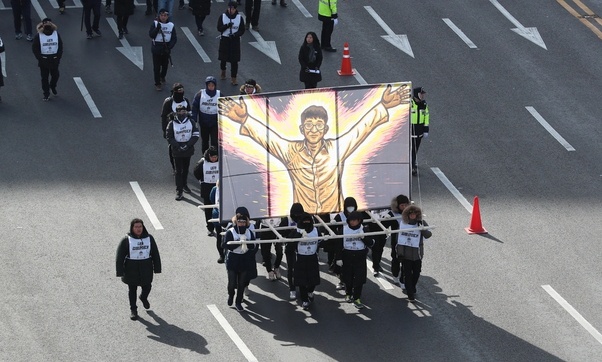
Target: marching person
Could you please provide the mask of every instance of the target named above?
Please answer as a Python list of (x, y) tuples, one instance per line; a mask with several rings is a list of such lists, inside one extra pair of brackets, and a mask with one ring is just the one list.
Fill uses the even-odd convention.
[(217, 82), (216, 78), (212, 76), (208, 76), (205, 80), (206, 88), (198, 91), (195, 95), (192, 104), (192, 119), (196, 122), (198, 119), (202, 144), (202, 152), (204, 153), (208, 149), (210, 145), (217, 149), (218, 145), (218, 99), (221, 95), (221, 92), (217, 88)]
[(23, 33), (21, 31), (21, 25), (23, 21), (23, 29), (27, 35), (26, 39), (31, 42), (33, 39), (32, 29), (31, 10), (31, 0), (11, 0), (10, 2), (13, 15), (13, 20), (15, 32), (15, 39), (19, 40), (23, 37)]
[(241, 57), (241, 52), (240, 37), (245, 33), (245, 22), (241, 15), (237, 11), (237, 1), (229, 1), (227, 10), (221, 15), (218, 20), (217, 29), (220, 34), (219, 54), (218, 59), (220, 60), (221, 78), (222, 80), (226, 79), (226, 63), (230, 62), (231, 68), (231, 85), (238, 85), (237, 81), (238, 63)]
[(226, 266), (228, 274), (228, 283), (227, 287), (228, 293), (228, 298), (227, 302), (228, 306), (232, 306), (233, 301), (238, 311), (244, 311), (242, 304), (245, 289), (248, 285), (250, 280), (257, 276), (257, 270), (255, 258), (258, 248), (257, 243), (228, 244), (229, 241), (251, 241), (255, 240), (255, 233), (251, 230), (250, 217), (247, 207), (237, 207), (236, 214), (233, 218), (233, 226), (227, 230), (224, 236), (224, 249), (228, 250), (226, 258)]
[(417, 87), (413, 89), (413, 96), (411, 104), (411, 133), (412, 171), (412, 175), (417, 175), (417, 167), (416, 158), (422, 139), (428, 138), (429, 132), (429, 112), (426, 100), (426, 92), (423, 87)]
[(167, 130), (167, 140), (171, 147), (176, 170), (175, 180), (176, 186), (176, 200), (179, 201), (183, 199), (183, 192), (190, 194), (191, 190), (187, 185), (187, 181), (191, 156), (194, 154), (194, 145), (198, 140), (199, 136), (199, 132), (195, 122), (192, 122), (188, 115), (188, 111), (182, 104), (176, 107), (176, 118), (168, 123)]
[(337, 3), (337, 0), (319, 0), (318, 19), (322, 22), (322, 26), (320, 43), (323, 50), (330, 52), (336, 52), (336, 48), (333, 48), (331, 44), (331, 38), (334, 28), (334, 26), (338, 24)]
[(198, 34), (200, 36), (204, 36), (204, 32), (203, 23), (206, 17), (206, 16), (210, 15), (211, 0), (190, 0), (188, 5), (194, 17), (197, 28)]
[(216, 219), (218, 221), (213, 222), (214, 232), (216, 240), (216, 247), (218, 251), (219, 255), (217, 262), (219, 264), (223, 264), (225, 261), (225, 252), (222, 244), (222, 237), (221, 233), (224, 229), (222, 228), (228, 225), (222, 225), (219, 221), (220, 216), (219, 207), (219, 180), (217, 180), (215, 185), (212, 189), (209, 196), (209, 203), (217, 206), (212, 208), (212, 219)]
[(43, 94), (43, 101), (49, 101), (50, 90), (56, 96), (58, 93), (56, 88), (59, 77), (59, 66), (63, 51), (63, 45), (62, 40), (57, 31), (57, 27), (49, 18), (45, 18), (37, 26), (38, 33), (34, 37), (32, 45), (32, 50), (35, 56), (38, 61), (38, 65), (40, 69)]
[(162, 91), (162, 84), (166, 83), (166, 76), (169, 65), (171, 61), (171, 51), (177, 42), (177, 33), (174, 24), (168, 20), (169, 16), (169, 12), (162, 8), (159, 12), (158, 18), (154, 20), (149, 31), (149, 35), (152, 40), (152, 46), (151, 50), (153, 57), (153, 68), (155, 87), (157, 91)]
[[(210, 200), (210, 195), (212, 190), (216, 185), (219, 178), (219, 170), (218, 149), (211, 145), (205, 152), (203, 157), (197, 163), (193, 171), (195, 178), (200, 182), (200, 194), (203, 199), (203, 203), (206, 205), (212, 204)], [(215, 237), (214, 224), (208, 221), (212, 218), (212, 208), (205, 208), (204, 211), (206, 223), (206, 227), (208, 231), (208, 236)]]
[[(84, 19), (85, 28), (86, 28), (87, 39), (92, 39), (93, 35), (99, 37), (103, 35), (99, 29), (100, 21), (100, 16), (101, 0), (82, 0)], [(92, 23), (91, 21), (91, 15), (93, 15)]]
[(116, 276), (121, 278), (124, 283), (128, 285), (129, 291), (128, 293), (131, 313), (130, 320), (137, 320), (138, 318), (136, 298), (138, 285), (142, 288), (140, 299), (145, 309), (150, 309), (150, 305), (148, 297), (152, 287), (153, 274), (158, 274), (162, 272), (161, 261), (159, 251), (153, 236), (148, 233), (141, 219), (135, 218), (130, 222), (130, 231), (121, 241), (117, 249), (116, 258)]
[(258, 83), (253, 79), (249, 79), (240, 87), (239, 92), (240, 90), (240, 95), (250, 95), (257, 94), (262, 92), (262, 89)]
[(342, 280), (345, 286), (346, 302), (354, 304), (355, 308), (360, 309), (365, 308), (360, 299), (363, 286), (366, 282), (367, 267), (366, 262), (366, 258), (368, 251), (368, 247), (372, 247), (373, 241), (371, 238), (356, 236), (358, 234), (363, 233), (362, 223), (364, 216), (359, 211), (353, 211), (346, 217), (346, 225), (343, 225), (341, 236), (343, 235), (342, 241), (339, 247), (336, 263), (341, 269)]
[[(176, 117), (176, 108), (180, 105), (186, 107), (187, 111), (191, 111), (191, 103), (184, 95), (184, 86), (180, 83), (174, 83), (171, 93), (171, 96), (165, 99), (162, 106), (161, 117), (161, 125), (163, 133), (163, 137), (167, 139), (167, 124)], [(171, 146), (168, 143), (168, 153), (173, 172), (175, 176), (175, 163), (173, 157)]]
[[(400, 228), (402, 211), (410, 205), (410, 201), (408, 197), (402, 194), (392, 198), (390, 211), (387, 213), (387, 217), (398, 218), (390, 220), (382, 220), (382, 225), (393, 230), (397, 230)], [(391, 249), (391, 275), (395, 278), (398, 285), (403, 289), (405, 289), (404, 280), (404, 274), (402, 265), (402, 260), (398, 258), (395, 249), (399, 235), (398, 233), (391, 233), (390, 241)]]
[(304, 41), (299, 51), (298, 60), (301, 66), (299, 78), (304, 84), (306, 89), (312, 89), (317, 87), (318, 82), (322, 80), (322, 77), (320, 72), (320, 68), (323, 58), (322, 51), (320, 47), (320, 43), (315, 32), (308, 32), (305, 37)]
[[(275, 281), (281, 278), (280, 270), (280, 266), (283, 256), (283, 243), (276, 242), (278, 243), (261, 243), (261, 251), (263, 262), (263, 266), (265, 267), (268, 274), (268, 280)], [(287, 225), (286, 218), (268, 218), (260, 220), (259, 229), (266, 229), (270, 230), (259, 233), (259, 238), (263, 240), (273, 240), (277, 237), (275, 233), (269, 229), (269, 224), (275, 228)], [(276, 257), (272, 264), (272, 252), (271, 254), (272, 245), (274, 246)]]
[(398, 257), (403, 260), (402, 265), (404, 271), (405, 285), (409, 302), (415, 302), (416, 286), (421, 273), (422, 261), (424, 254), (424, 249), (423, 240), (431, 237), (433, 233), (429, 230), (407, 231), (402, 231), (405, 229), (415, 228), (428, 225), (422, 218), (422, 210), (417, 206), (411, 205), (403, 210), (398, 241), (395, 250)]
[[(121, 39), (123, 38), (124, 34), (129, 34), (128, 28), (127, 28), (129, 17), (134, 14), (135, 7), (134, 0), (115, 0), (114, 13), (116, 16), (116, 20), (118, 31), (118, 38)], [(106, 9), (110, 10), (110, 0), (107, 1)]]
[[(296, 247), (296, 243), (289, 243), (291, 242), (285, 244), (285, 254), (287, 266), (287, 279), (289, 287), (289, 300), (297, 300), (296, 288), (294, 280), (294, 272), (297, 258)], [(304, 213), (304, 207), (299, 203), (293, 203), (290, 210), (289, 215), (286, 220), (286, 225), (280, 225), (283, 226), (287, 226), (296, 227), (301, 217)]]
[(258, 24), (260, 15), (261, 7), (261, 0), (245, 0), (245, 13), (247, 17), (246, 30), (250, 29), (252, 25), (253, 30), (257, 31), (260, 29)]
[[(320, 240), (315, 239), (313, 240), (302, 240), (295, 242), (290, 242), (296, 253), (296, 260), (294, 270), (294, 285), (299, 288), (301, 302), (303, 310), (308, 310), (311, 304), (314, 300), (314, 291), (316, 286), (320, 284), (320, 277), (318, 257), (318, 251)], [(318, 231), (315, 227), (313, 218), (309, 213), (304, 213), (300, 215), (298, 224), (296, 226), (296, 230), (289, 235), (291, 239), (308, 237), (309, 238), (318, 237)]]

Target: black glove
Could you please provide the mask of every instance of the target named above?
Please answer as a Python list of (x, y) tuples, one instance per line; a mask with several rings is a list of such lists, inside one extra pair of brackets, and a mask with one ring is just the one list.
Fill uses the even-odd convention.
[(158, 20), (156, 27), (157, 31), (160, 31), (161, 29), (161, 24)]
[(233, 26), (233, 22), (229, 22), (231, 23), (228, 23), (228, 28), (232, 28)]

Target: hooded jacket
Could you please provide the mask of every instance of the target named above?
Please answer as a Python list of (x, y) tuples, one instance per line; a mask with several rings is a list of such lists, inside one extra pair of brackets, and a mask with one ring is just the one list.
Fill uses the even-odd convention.
[[(37, 33), (34, 38), (32, 44), (32, 51), (38, 61), (38, 66), (46, 68), (58, 68), (63, 52), (63, 44), (62, 39), (57, 30), (57, 26), (53, 23), (49, 21), (44, 22), (40, 22), (36, 27)], [(52, 34), (45, 34), (49, 36), (49, 35), (56, 34), (56, 39), (52, 38), (52, 46), (56, 41), (57, 48), (57, 52), (53, 54), (42, 54), (42, 48), (43, 44), (41, 44), (40, 35), (44, 35), (44, 30), (45, 25), (51, 26), (52, 30)]]
[[(423, 240), (431, 237), (433, 233), (429, 230), (423, 230), (414, 232), (420, 234), (419, 244), (419, 248), (398, 244), (396, 247), (398, 258), (415, 261), (423, 258), (424, 253)], [(414, 205), (407, 206), (402, 213), (402, 223), (399, 228), (404, 230), (404, 226), (410, 228), (414, 228), (422, 226), (429, 226), (426, 222), (422, 220), (422, 213), (420, 208)], [(412, 213), (417, 213), (416, 219), (410, 219), (409, 214)]]
[[(161, 261), (158, 248), (153, 236), (149, 234), (144, 226), (142, 233), (138, 238), (133, 234), (133, 228), (134, 222), (130, 227), (130, 231), (121, 241), (117, 249), (116, 258), (116, 276), (121, 278), (125, 284), (132, 285), (142, 286), (151, 284), (153, 280), (153, 273), (157, 274), (162, 272)], [(130, 244), (129, 237), (136, 239), (150, 238), (150, 258), (139, 260), (130, 259)]]
[[(195, 122), (193, 122), (188, 116), (185, 119), (181, 121), (177, 119), (170, 121), (167, 127), (167, 142), (171, 145), (173, 157), (191, 157), (194, 153), (194, 145), (198, 140), (200, 135), (199, 130)], [(188, 122), (190, 122), (191, 132), (190, 138), (185, 142), (179, 142), (176, 140), (174, 128), (178, 128), (180, 125), (184, 125)]]

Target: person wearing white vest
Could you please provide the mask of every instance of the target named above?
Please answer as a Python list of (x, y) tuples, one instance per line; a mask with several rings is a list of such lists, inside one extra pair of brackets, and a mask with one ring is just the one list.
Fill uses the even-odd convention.
[(374, 241), (370, 238), (356, 235), (364, 232), (362, 222), (364, 218), (364, 214), (357, 211), (353, 211), (346, 217), (346, 225), (343, 225), (341, 233), (344, 238), (340, 239), (339, 251), (337, 252), (336, 263), (341, 269), (341, 274), (342, 280), (345, 286), (346, 302), (354, 304), (355, 308), (360, 309), (365, 307), (360, 301), (363, 286), (366, 282), (367, 267), (366, 262), (366, 257), (368, 252), (368, 248), (372, 246)]
[(430, 230), (408, 231), (401, 231), (401, 230), (415, 228), (428, 225), (422, 218), (422, 212), (420, 208), (414, 205), (410, 205), (402, 211), (402, 222), (400, 223), (400, 231), (395, 250), (399, 259), (402, 259), (402, 265), (406, 290), (408, 297), (408, 301), (415, 302), (416, 286), (421, 272), (422, 260), (424, 253), (423, 239), (432, 237), (432, 233)]
[(226, 265), (228, 277), (228, 298), (227, 303), (229, 307), (234, 301), (235, 307), (238, 311), (244, 311), (242, 304), (245, 289), (249, 284), (250, 280), (257, 277), (257, 268), (255, 259), (255, 255), (259, 249), (258, 243), (228, 244), (231, 241), (252, 241), (256, 238), (251, 226), (249, 212), (246, 207), (237, 207), (235, 216), (232, 218), (233, 226), (227, 230), (224, 236), (224, 250), (227, 250), (226, 261)]
[[(318, 251), (321, 241), (320, 239), (308, 240), (303, 239), (296, 242), (288, 243), (293, 245), (296, 253), (296, 260), (294, 270), (294, 285), (299, 288), (302, 309), (308, 310), (311, 304), (314, 300), (314, 291), (316, 286), (320, 284), (320, 277), (318, 257)], [(296, 230), (293, 231), (289, 237), (293, 239), (298, 238), (314, 238), (319, 236), (317, 228), (314, 225), (313, 217), (309, 214), (304, 212), (299, 218)]]
[[(211, 191), (219, 179), (220, 172), (217, 148), (210, 146), (196, 165), (193, 171), (195, 178), (200, 182), (200, 194), (203, 199), (203, 203), (207, 205), (211, 204), (210, 199), (210, 195)], [(206, 227), (208, 231), (208, 236), (215, 236), (214, 228), (214, 224), (208, 221), (212, 218), (212, 208), (205, 208), (204, 211), (206, 223)]]
[(177, 41), (177, 34), (175, 24), (167, 20), (169, 17), (169, 12), (164, 9), (160, 9), (157, 19), (153, 21), (149, 31), (149, 35), (152, 40), (151, 52), (153, 57), (153, 69), (155, 88), (158, 92), (162, 90), (162, 84), (166, 83), (166, 76), (169, 64), (171, 61), (171, 52)]
[(210, 145), (218, 149), (218, 99), (221, 95), (221, 92), (217, 88), (217, 81), (215, 77), (211, 76), (207, 76), (205, 80), (206, 88), (198, 91), (195, 95), (192, 104), (191, 116), (194, 122), (198, 122), (200, 128), (201, 142), (201, 149), (203, 153), (209, 148)]
[(49, 101), (50, 90), (56, 96), (58, 93), (56, 89), (59, 76), (59, 66), (63, 51), (63, 45), (62, 40), (57, 31), (57, 27), (49, 18), (45, 18), (37, 26), (38, 33), (34, 37), (32, 45), (32, 50), (38, 62), (41, 74), (41, 79), (44, 101)]
[(134, 320), (138, 319), (136, 299), (138, 286), (142, 287), (142, 291), (139, 298), (142, 302), (145, 309), (150, 309), (150, 305), (148, 297), (152, 287), (153, 275), (158, 274), (162, 272), (161, 261), (159, 251), (153, 236), (148, 233), (141, 219), (135, 218), (130, 222), (130, 231), (121, 241), (117, 249), (116, 258), (116, 276), (121, 278), (124, 283), (128, 285), (129, 291), (128, 293), (131, 313), (130, 319)]
[(168, 123), (167, 130), (167, 140), (171, 147), (176, 170), (175, 180), (176, 186), (176, 200), (179, 201), (183, 199), (183, 191), (189, 194), (192, 192), (187, 185), (187, 181), (191, 157), (194, 153), (194, 144), (198, 141), (199, 135), (198, 127), (188, 116), (188, 111), (182, 104), (176, 107), (176, 118)]
[(245, 21), (236, 9), (238, 5), (236, 1), (229, 1), (227, 10), (219, 16), (217, 29), (220, 34), (219, 55), (221, 74), (221, 80), (226, 79), (226, 64), (228, 61), (231, 65), (231, 85), (237, 85), (237, 79), (238, 63), (241, 57), (241, 52), (240, 37), (245, 33)]
[[(180, 83), (174, 83), (171, 96), (166, 98), (163, 103), (162, 107), (161, 116), (161, 125), (163, 133), (163, 136), (166, 140), (167, 136), (167, 126), (169, 121), (173, 120), (176, 116), (176, 110), (177, 106), (182, 105), (186, 107), (187, 111), (191, 111), (191, 103), (184, 95), (184, 86)], [(171, 147), (168, 143), (168, 153), (173, 172), (175, 176), (175, 161), (174, 161)]]

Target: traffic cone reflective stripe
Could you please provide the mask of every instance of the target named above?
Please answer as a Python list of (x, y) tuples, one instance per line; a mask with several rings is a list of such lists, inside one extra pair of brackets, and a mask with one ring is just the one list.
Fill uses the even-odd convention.
[(470, 226), (464, 229), (470, 234), (484, 234), (488, 233), (483, 227), (482, 225), (480, 213), (478, 196), (474, 196), (473, 209), (470, 224)]
[(341, 67), (341, 69), (337, 72), (341, 76), (345, 76), (354, 75), (355, 73), (352, 68), (351, 63), (351, 61), (349, 49), (349, 45), (346, 41), (346, 43), (344, 43), (343, 56)]

